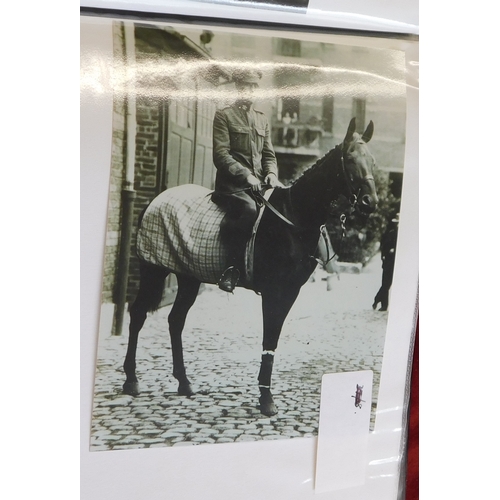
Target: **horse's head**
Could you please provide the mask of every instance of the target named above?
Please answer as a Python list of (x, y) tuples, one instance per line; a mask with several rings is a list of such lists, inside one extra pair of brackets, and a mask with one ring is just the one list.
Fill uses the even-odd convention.
[(374, 126), (371, 120), (362, 136), (355, 132), (356, 126), (356, 120), (352, 117), (347, 133), (341, 146), (342, 150), (342, 165), (347, 187), (349, 200), (354, 209), (364, 215), (368, 215), (376, 210), (378, 199), (373, 173), (375, 165), (375, 161), (367, 146), (373, 134)]

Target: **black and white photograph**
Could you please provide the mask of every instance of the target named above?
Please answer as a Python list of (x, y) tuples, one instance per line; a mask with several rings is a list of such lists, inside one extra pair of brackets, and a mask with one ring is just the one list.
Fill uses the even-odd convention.
[[(363, 389), (371, 394), (370, 431), (376, 428), (378, 399), (391, 303), (393, 277), (397, 273), (398, 239), (407, 139), (407, 81), (405, 52), (348, 36), (288, 32), (230, 26), (118, 20), (112, 22), (113, 58), (108, 69), (113, 95), (109, 196), (89, 449), (94, 452), (307, 438), (318, 436), (321, 385), (324, 374), (372, 371), (374, 387)], [(366, 409), (356, 383), (345, 397)]]

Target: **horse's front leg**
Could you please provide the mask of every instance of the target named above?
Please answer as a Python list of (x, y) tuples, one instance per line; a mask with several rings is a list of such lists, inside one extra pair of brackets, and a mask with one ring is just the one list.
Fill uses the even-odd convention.
[(176, 298), (168, 318), (170, 335), (172, 347), (173, 365), (173, 376), (179, 381), (178, 394), (190, 397), (194, 394), (190, 382), (187, 377), (184, 362), (182, 340), (182, 333), (188, 312), (196, 300), (201, 282), (196, 279), (184, 276), (177, 276), (178, 280), (178, 290)]
[(283, 323), (298, 295), (300, 288), (283, 288), (278, 290), (263, 292), (262, 297), (263, 323), (264, 327), (263, 342), (263, 351), (258, 379), (260, 392), (260, 396), (259, 400), (261, 413), (267, 416), (273, 416), (278, 412), (271, 391), (271, 380), (274, 361), (274, 354), (277, 347)]

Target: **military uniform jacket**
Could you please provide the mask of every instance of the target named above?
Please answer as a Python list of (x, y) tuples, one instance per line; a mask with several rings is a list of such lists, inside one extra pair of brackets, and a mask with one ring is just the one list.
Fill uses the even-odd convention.
[(270, 128), (267, 119), (263, 113), (250, 107), (236, 103), (216, 112), (214, 119), (213, 136), (213, 160), (217, 170), (215, 186), (216, 192), (227, 193), (248, 187), (247, 178), (251, 173), (262, 182), (269, 173), (278, 174), (276, 159), (270, 136)]

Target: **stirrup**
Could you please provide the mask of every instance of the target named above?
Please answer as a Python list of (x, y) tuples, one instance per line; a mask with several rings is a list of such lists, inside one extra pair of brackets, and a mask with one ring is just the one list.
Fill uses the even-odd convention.
[(233, 292), (233, 291), (237, 284), (240, 276), (239, 270), (233, 266), (229, 266), (223, 273), (218, 283), (219, 288), (224, 291), (229, 293)]

